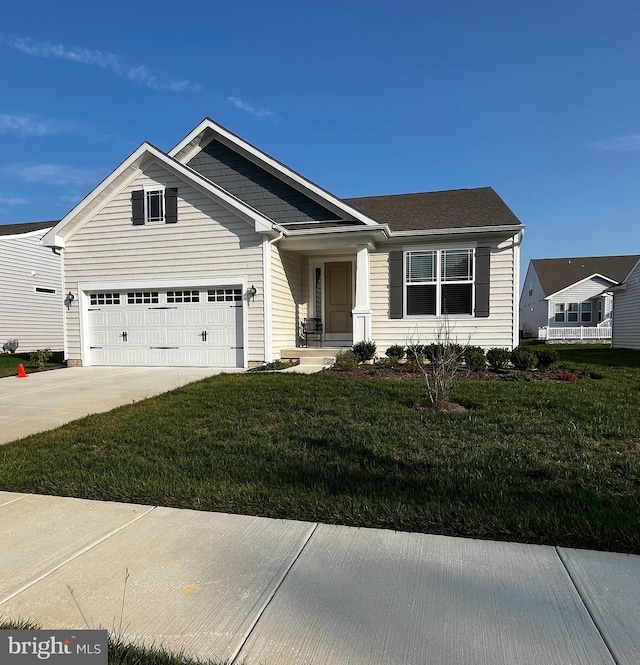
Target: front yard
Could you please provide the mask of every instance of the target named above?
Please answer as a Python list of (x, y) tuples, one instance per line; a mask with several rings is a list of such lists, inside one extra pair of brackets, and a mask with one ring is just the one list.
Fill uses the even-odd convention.
[(330, 375), (253, 374), (217, 376), (152, 399), (79, 420), (64, 427), (0, 447), (0, 489), (231, 512), (362, 526), (640, 553), (640, 354), (601, 348), (564, 347), (561, 360), (584, 364), (604, 378), (580, 380), (574, 383), (456, 380), (453, 398), (469, 409), (463, 413), (427, 413), (414, 409), (423, 389), (421, 380), (362, 380)]
[[(0, 378), (17, 375), (19, 365), (23, 364), (27, 373), (39, 371), (36, 362), (32, 360), (29, 353), (17, 353), (13, 354), (5, 353), (0, 353)], [(62, 367), (62, 352), (55, 352), (46, 363), (46, 369), (52, 369)]]

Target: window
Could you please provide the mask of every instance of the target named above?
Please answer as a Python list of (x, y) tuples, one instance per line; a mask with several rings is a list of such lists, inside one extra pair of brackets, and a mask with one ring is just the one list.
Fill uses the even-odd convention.
[(602, 300), (598, 300), (597, 305), (597, 320), (598, 322), (602, 322), (603, 318), (603, 302)]
[(412, 315), (472, 314), (473, 308), (474, 255), (472, 249), (447, 249), (442, 250), (410, 251), (406, 253), (405, 283), (406, 287), (406, 314)]
[(242, 300), (242, 293), (240, 288), (232, 289), (216, 289), (208, 291), (208, 302), (237, 302)]
[(99, 305), (120, 305), (120, 293), (114, 293), (106, 292), (104, 293), (94, 293), (90, 294), (90, 303), (92, 306)]
[(159, 292), (129, 292), (127, 295), (127, 304), (157, 304), (159, 301)]
[(565, 303), (556, 303), (555, 308), (555, 315), (554, 320), (557, 324), (565, 321)]
[(567, 320), (569, 322), (577, 322), (579, 313), (579, 303), (568, 303)]
[(145, 223), (163, 223), (165, 218), (164, 213), (164, 187), (157, 187), (145, 189)]
[(199, 291), (195, 290), (187, 290), (183, 291), (167, 291), (167, 303), (195, 303), (200, 302), (200, 298)]
[(38, 287), (34, 287), (34, 291), (37, 293), (52, 294), (56, 294), (56, 289), (54, 288)]
[(581, 322), (591, 322), (592, 316), (592, 303), (589, 301), (581, 303)]

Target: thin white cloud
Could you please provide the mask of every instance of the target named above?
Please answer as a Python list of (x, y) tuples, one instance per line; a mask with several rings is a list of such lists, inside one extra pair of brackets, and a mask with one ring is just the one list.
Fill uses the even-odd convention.
[(257, 108), (238, 97), (231, 96), (227, 98), (227, 102), (231, 104), (237, 108), (258, 118), (263, 119), (276, 116), (271, 110), (262, 108)]
[(601, 151), (624, 152), (640, 151), (640, 134), (626, 135), (628, 136), (615, 137), (605, 140), (593, 143), (591, 147), (596, 150)]
[(201, 85), (185, 80), (175, 80), (154, 74), (147, 65), (130, 65), (121, 56), (99, 50), (76, 47), (68, 47), (60, 43), (45, 41), (38, 41), (30, 38), (7, 35), (0, 35), (0, 41), (12, 49), (20, 51), (33, 57), (62, 60), (97, 67), (112, 74), (146, 86), (155, 90), (175, 92), (192, 92), (201, 90)]
[(100, 174), (95, 171), (60, 164), (46, 163), (35, 164), (25, 163), (14, 163), (0, 168), (0, 176), (16, 179), (30, 183), (42, 183), (57, 186), (74, 186), (81, 187), (88, 184), (94, 184), (100, 180)]
[(55, 134), (71, 129), (70, 124), (59, 121), (44, 119), (38, 117), (32, 114), (0, 114), (0, 134), (16, 134), (24, 136), (38, 136), (38, 137)]
[(12, 206), (23, 205), (28, 203), (27, 199), (19, 197), (9, 196), (5, 196), (0, 193), (0, 205), (5, 206)]

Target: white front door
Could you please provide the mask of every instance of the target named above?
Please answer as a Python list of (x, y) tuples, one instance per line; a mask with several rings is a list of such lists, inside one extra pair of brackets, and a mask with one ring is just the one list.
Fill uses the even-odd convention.
[(242, 367), (244, 362), (243, 335), (243, 304), (241, 287), (234, 286), (191, 289), (123, 290), (112, 292), (88, 292), (89, 349), (91, 365), (190, 366)]

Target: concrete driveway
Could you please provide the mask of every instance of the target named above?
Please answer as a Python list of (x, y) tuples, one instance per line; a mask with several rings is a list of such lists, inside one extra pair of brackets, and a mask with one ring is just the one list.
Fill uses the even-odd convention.
[(155, 367), (134, 368), (123, 367), (87, 367), (83, 368), (68, 368), (30, 374), (25, 380), (9, 377), (0, 379), (0, 445), (29, 435), (58, 427), (68, 422), (93, 413), (105, 412), (119, 406), (142, 400), (225, 371), (235, 372), (244, 370), (181, 367), (177, 368)]

